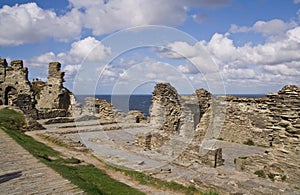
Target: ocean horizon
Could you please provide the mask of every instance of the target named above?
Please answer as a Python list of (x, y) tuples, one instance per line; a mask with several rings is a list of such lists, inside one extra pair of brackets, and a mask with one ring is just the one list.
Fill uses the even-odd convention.
[[(147, 116), (151, 115), (150, 114), (150, 110), (152, 105), (152, 95), (150, 94), (124, 94), (116, 95), (102, 94), (99, 94), (95, 95), (76, 95), (76, 98), (79, 103), (84, 104), (85, 104), (84, 98), (89, 97), (95, 97), (101, 99), (107, 100), (113, 104), (115, 108), (126, 113), (131, 110), (138, 110), (145, 114)], [(266, 94), (224, 94), (227, 95), (246, 98), (258, 98), (265, 97)], [(193, 94), (187, 94), (183, 96), (190, 96)], [(218, 96), (223, 94), (216, 94), (212, 96)]]

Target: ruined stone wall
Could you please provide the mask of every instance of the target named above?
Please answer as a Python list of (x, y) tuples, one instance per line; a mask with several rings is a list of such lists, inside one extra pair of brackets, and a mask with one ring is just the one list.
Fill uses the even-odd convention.
[(101, 99), (100, 99), (93, 97), (88, 97), (86, 98), (85, 99), (85, 105), (78, 106), (77, 109), (78, 116), (88, 116), (92, 117), (93, 116), (99, 119), (105, 120), (113, 122), (124, 122), (123, 119), (124, 121), (126, 114), (118, 110), (108, 101)]
[(64, 74), (64, 72), (61, 72), (61, 64), (58, 62), (51, 62), (50, 64), (49, 62), (48, 76), (48, 80), (46, 84), (40, 92), (40, 96), (38, 100), (37, 101), (37, 108), (44, 109), (64, 109), (70, 112), (71, 114), (72, 107), (72, 103), (73, 99), (75, 99), (73, 94), (67, 89), (63, 86), (64, 78), (63, 80)]
[(268, 135), (271, 131), (267, 128), (267, 124), (270, 119), (269, 115), (270, 111), (266, 103), (267, 98), (246, 98), (230, 97), (225, 97), (227, 102), (225, 120), (222, 126), (221, 134), (215, 138), (231, 142), (268, 147), (269, 145)]
[(0, 59), (0, 105), (13, 105), (13, 100), (17, 98), (18, 94), (22, 94), (24, 93), (29, 95), (33, 102), (33, 92), (30, 83), (28, 79), (28, 69), (23, 67), (23, 61), (19, 60), (15, 60), (11, 61), (11, 66), (8, 66), (6, 60), (4, 59)]
[(268, 115), (270, 118), (266, 122), (266, 130), (270, 133), (264, 138), (269, 141), (270, 146), (265, 154), (255, 155), (249, 157), (236, 159), (236, 166), (238, 170), (259, 174), (264, 178), (277, 181), (286, 181), (292, 184), (296, 188), (300, 187), (299, 183), (300, 173), (296, 170), (300, 170), (300, 96), (300, 86), (290, 85), (284, 87), (277, 93), (267, 95), (266, 105), (269, 111)]
[(93, 113), (94, 111), (94, 115), (98, 117), (99, 119), (108, 120), (115, 120), (115, 116), (113, 111), (113, 107), (111, 103), (105, 100), (101, 99), (88, 97), (89, 98), (85, 98), (86, 104), (85, 109), (88, 109), (88, 112)]
[(168, 83), (158, 83), (155, 87), (154, 92), (153, 90), (152, 103), (153, 103), (151, 111), (151, 123), (154, 127), (158, 127), (161, 131), (167, 132), (172, 134), (176, 133), (179, 134), (179, 129), (181, 112), (181, 106), (180, 102), (179, 97), (175, 88), (173, 87)]

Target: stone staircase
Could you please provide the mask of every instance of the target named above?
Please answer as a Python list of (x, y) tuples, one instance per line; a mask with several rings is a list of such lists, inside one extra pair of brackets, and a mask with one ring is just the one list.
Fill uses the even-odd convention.
[(84, 194), (84, 192), (54, 171), (39, 161), (28, 152), (19, 145), (11, 138), (1, 129), (0, 130), (0, 194)]

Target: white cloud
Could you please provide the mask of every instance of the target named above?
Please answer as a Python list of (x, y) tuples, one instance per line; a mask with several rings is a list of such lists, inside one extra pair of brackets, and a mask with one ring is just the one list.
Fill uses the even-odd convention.
[(286, 30), (291, 29), (297, 26), (297, 23), (294, 21), (287, 23), (282, 20), (278, 19), (272, 19), (274, 20), (265, 21), (259, 20), (261, 21), (256, 21), (251, 27), (243, 26), (239, 26), (235, 24), (231, 24), (231, 26), (229, 30), (230, 33), (242, 33), (251, 32), (249, 31), (260, 33), (265, 36), (282, 34), (286, 32)]
[(29, 3), (25, 4), (17, 5), (11, 7), (4, 5), (0, 10), (0, 24), (1, 28), (0, 35), (0, 45), (18, 45), (30, 42), (34, 42), (42, 40), (49, 37), (64, 41), (72, 39), (79, 37), (81, 30), (81, 23), (80, 14), (77, 10), (73, 10), (62, 16), (57, 16), (55, 12), (48, 10), (43, 10), (42, 8), (38, 7), (36, 3)]
[(177, 68), (178, 71), (185, 74), (195, 74), (199, 73), (199, 71), (196, 67), (191, 64), (187, 64), (183, 65), (179, 65)]
[[(178, 71), (185, 74), (193, 74), (193, 82), (195, 78), (199, 78), (198, 73), (208, 73), (213, 69), (220, 72), (224, 77), (224, 81), (232, 83), (245, 83), (256, 85), (261, 85), (265, 86), (269, 84), (279, 83), (282, 85), (289, 83), (299, 83), (300, 67), (300, 27), (288, 28), (281, 28), (280, 26), (279, 30), (283, 31), (280, 36), (273, 37), (273, 35), (269, 34), (264, 44), (253, 45), (248, 43), (241, 46), (236, 46), (233, 40), (226, 34), (215, 33), (208, 42), (204, 41), (200, 41), (193, 45), (189, 45), (183, 42), (176, 42), (168, 45), (171, 51), (176, 51), (179, 53), (183, 53), (188, 56), (188, 60), (197, 65), (198, 72), (193, 70), (191, 66), (187, 65), (181, 65), (177, 67)], [(159, 56), (175, 59), (181, 57), (178, 54), (164, 51), (162, 54), (169, 54)], [(207, 59), (211, 58), (216, 62), (217, 66), (211, 66), (213, 63), (207, 63)], [(201, 51), (207, 51), (208, 55), (203, 55)]]
[[(100, 64), (110, 55), (111, 49), (105, 46), (99, 41), (92, 37), (86, 37), (88, 38), (74, 42), (71, 46), (70, 51), (62, 53), (56, 54), (52, 52), (45, 53), (39, 56), (29, 59), (25, 61), (28, 67), (33, 68), (42, 68), (46, 70), (49, 63), (53, 61), (57, 61), (61, 63), (63, 70), (66, 74), (66, 79), (72, 81), (74, 76), (80, 71), (84, 71), (84, 68), (89, 69), (93, 69), (93, 67), (87, 67), (87, 64), (97, 64), (97, 67), (99, 67), (98, 64)], [(95, 74), (98, 72), (94, 71), (89, 74)], [(90, 73), (85, 73), (88, 74)]]
[(243, 33), (247, 32), (251, 30), (251, 28), (244, 26), (242, 26), (240, 27), (235, 24), (231, 24), (231, 26), (229, 30), (229, 32), (234, 33)]
[(158, 53), (161, 57), (174, 58), (189, 58), (197, 56), (198, 54), (197, 46), (189, 45), (188, 43), (180, 41), (178, 41), (169, 44), (162, 48), (157, 51), (160, 53)]
[(58, 58), (57, 57), (54, 52), (49, 52), (41, 55), (28, 60), (25, 60), (25, 64), (27, 64), (27, 66), (34, 68), (46, 68), (48, 67), (48, 63), (50, 62), (57, 61)]
[[(0, 10), (0, 24), (1, 28), (0, 35), (0, 45), (19, 45), (31, 42), (35, 42), (50, 38), (61, 41), (71, 41), (75, 39), (79, 39), (83, 28), (91, 29), (94, 35), (102, 35), (125, 28), (150, 24), (172, 26), (182, 24), (188, 16), (189, 7), (201, 6), (208, 7), (214, 7), (226, 4), (230, 1), (222, 0), (212, 1), (204, 0), (198, 1), (192, 0), (184, 1), (162, 0), (151, 1), (145, 0), (112, 0), (108, 1), (98, 0), (88, 0), (84, 1), (76, 0), (69, 0), (70, 4), (67, 11), (62, 15), (58, 15), (52, 10), (43, 9), (35, 3), (29, 3), (12, 6), (3, 6)], [(194, 15), (194, 19), (199, 20), (204, 17)]]
[(252, 26), (253, 31), (261, 33), (265, 35), (279, 34), (280, 33), (284, 32), (291, 27), (295, 25), (292, 23), (286, 23), (283, 21), (278, 19), (274, 19), (266, 22), (264, 21), (258, 21)]
[(157, 0), (153, 1), (143, 0), (109, 0), (111, 1), (95, 0), (82, 1), (78, 0), (69, 0), (74, 9), (83, 10), (83, 19), (85, 27), (93, 30), (93, 35), (100, 35), (108, 33), (124, 28), (142, 25), (152, 24), (159, 25), (178, 25), (186, 20), (189, 7), (194, 6), (214, 7), (222, 5), (229, 4), (229, 0), (219, 0), (215, 1), (201, 0), (176, 1), (170, 0)]
[(92, 61), (101, 61), (106, 58), (111, 54), (111, 49), (107, 47), (104, 46), (101, 42), (97, 40), (93, 37), (88, 37), (84, 39), (73, 43), (70, 50), (69, 55), (71, 57), (70, 61), (74, 61), (74, 60), (78, 62), (83, 60)]
[(275, 74), (290, 76), (300, 76), (300, 69), (297, 70), (296, 68), (291, 68), (284, 64), (280, 64), (278, 65), (266, 65), (265, 64), (264, 69), (267, 71), (271, 73), (277, 75)]
[(296, 4), (300, 3), (300, 0), (294, 0), (295, 5)]
[(67, 78), (70, 79), (68, 78), (73, 78), (78, 72), (82, 70), (82, 65), (68, 65), (64, 67), (63, 71), (64, 71)]

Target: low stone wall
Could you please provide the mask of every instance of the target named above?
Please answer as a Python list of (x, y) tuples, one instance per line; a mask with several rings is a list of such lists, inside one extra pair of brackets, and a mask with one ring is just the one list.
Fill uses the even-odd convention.
[(38, 110), (38, 119), (46, 119), (60, 117), (66, 117), (68, 116), (68, 112), (64, 109), (51, 109), (49, 110)]

